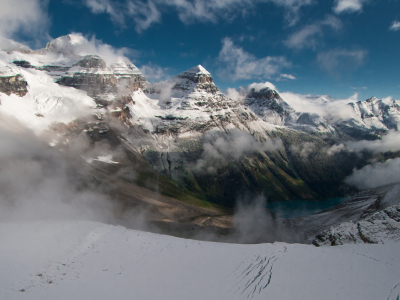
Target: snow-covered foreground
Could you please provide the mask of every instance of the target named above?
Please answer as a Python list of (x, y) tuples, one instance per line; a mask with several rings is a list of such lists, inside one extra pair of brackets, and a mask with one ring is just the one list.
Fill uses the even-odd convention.
[(400, 243), (380, 245), (353, 245), (317, 248), (313, 246), (281, 243), (256, 245), (239, 245), (194, 241), (132, 230), (93, 222), (27, 222), (23, 223), (0, 223), (0, 299), (86, 299), (219, 299), (388, 299), (396, 299), (400, 292)]

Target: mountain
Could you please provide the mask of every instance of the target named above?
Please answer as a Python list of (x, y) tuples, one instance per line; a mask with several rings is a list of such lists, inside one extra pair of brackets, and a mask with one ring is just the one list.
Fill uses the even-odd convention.
[(244, 104), (252, 111), (256, 114), (265, 122), (276, 125), (285, 126), (296, 130), (313, 133), (334, 133), (334, 128), (328, 122), (318, 115), (314, 113), (300, 113), (295, 111), (288, 103), (283, 100), (277, 92), (267, 87), (257, 91), (252, 88), (244, 100)]
[(388, 99), (381, 100), (373, 97), (364, 101), (352, 102), (348, 104), (352, 109), (352, 115), (349, 120), (341, 121), (337, 125), (343, 132), (357, 139), (376, 139), (376, 137), (390, 130), (399, 131), (400, 111), (400, 103), (396, 100), (386, 100)]
[[(327, 119), (312, 112), (298, 112), (282, 99), (277, 91), (268, 88), (249, 90), (243, 101), (232, 100), (217, 88), (210, 73), (199, 65), (179, 74), (171, 80), (149, 84), (138, 68), (125, 58), (117, 55), (102, 55), (93, 47), (82, 46), (81, 36), (71, 34), (51, 41), (45, 49), (32, 51), (9, 41), (7, 51), (0, 51), (0, 83), (1, 99), (0, 112), (13, 116), (37, 133), (45, 133), (46, 140), (51, 146), (64, 151), (71, 151), (79, 145), (80, 153), (75, 153), (75, 157), (91, 168), (91, 174), (106, 185), (108, 180), (102, 174), (112, 175), (128, 184), (142, 187), (165, 196), (203, 205), (221, 205), (226, 208), (233, 208), (238, 200), (263, 193), (270, 201), (294, 199), (321, 199), (340, 196), (355, 190), (342, 182), (354, 169), (364, 167), (375, 155), (369, 152), (358, 153), (347, 151), (328, 152), (333, 146), (366, 138), (377, 138), (389, 130), (397, 130), (400, 117), (399, 104), (395, 101), (373, 99), (348, 105), (354, 111), (349, 119)], [(130, 172), (136, 176), (126, 176)]]

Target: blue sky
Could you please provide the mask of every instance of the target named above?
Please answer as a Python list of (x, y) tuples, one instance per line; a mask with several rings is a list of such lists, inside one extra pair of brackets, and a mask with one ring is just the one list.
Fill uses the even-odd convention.
[(50, 39), (73, 32), (78, 32), (89, 38), (93, 37), (116, 48), (128, 48), (127, 56), (145, 73), (150, 81), (167, 78), (198, 64), (202, 65), (211, 72), (217, 85), (223, 90), (229, 87), (244, 86), (254, 82), (271, 81), (281, 92), (286, 91), (304, 94), (327, 94), (336, 98), (347, 98), (357, 92), (359, 101), (373, 96), (400, 99), (400, 0), (174, 0), (46, 0), (0, 0), (0, 35), (27, 43), (34, 48), (43, 47)]

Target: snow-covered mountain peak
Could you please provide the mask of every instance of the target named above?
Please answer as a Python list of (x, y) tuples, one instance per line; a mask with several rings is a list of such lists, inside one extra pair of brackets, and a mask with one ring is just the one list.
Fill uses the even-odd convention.
[(177, 78), (188, 79), (196, 83), (212, 83), (213, 79), (210, 73), (203, 67), (201, 65), (197, 65), (197, 66), (191, 68), (181, 73), (176, 76)]
[(53, 52), (65, 54), (63, 55), (70, 55), (75, 54), (75, 45), (76, 45), (83, 42), (83, 37), (79, 35), (69, 34), (70, 35), (62, 36), (51, 41), (46, 45), (46, 50)]
[(182, 73), (200, 74), (211, 75), (203, 66), (199, 65), (198, 65), (194, 67), (193, 67), (188, 70)]
[[(367, 99), (366, 102), (371, 103), (378, 101), (379, 100), (375, 97), (370, 97), (372, 98)], [(360, 100), (359, 102), (361, 102)]]

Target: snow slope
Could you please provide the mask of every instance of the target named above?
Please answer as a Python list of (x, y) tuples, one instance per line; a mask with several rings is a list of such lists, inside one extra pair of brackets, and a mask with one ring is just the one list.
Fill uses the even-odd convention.
[[(0, 92), (0, 113), (4, 113), (16, 117), (22, 124), (39, 132), (45, 129), (54, 122), (61, 122), (68, 123), (78, 118), (92, 113), (97, 104), (83, 91), (68, 87), (61, 86), (53, 81), (52, 76), (42, 71), (31, 69), (20, 68), (10, 62), (22, 57), (25, 58), (40, 59), (41, 55), (26, 54), (15, 52), (10, 54), (0, 51), (0, 76), (9, 76), (13, 74), (20, 74), (28, 84), (28, 92), (26, 96), (20, 97), (14, 94), (8, 95)], [(43, 56), (43, 58), (49, 58), (49, 56)]]
[(318, 248), (307, 245), (277, 243), (273, 244), (245, 245), (214, 243), (182, 239), (143, 232), (92, 222), (48, 222), (0, 223), (0, 299), (97, 299), (219, 299), (375, 299), (397, 299), (400, 292), (400, 243), (380, 245), (352, 245)]

